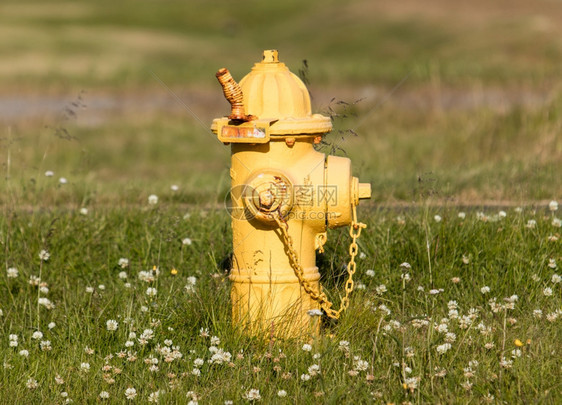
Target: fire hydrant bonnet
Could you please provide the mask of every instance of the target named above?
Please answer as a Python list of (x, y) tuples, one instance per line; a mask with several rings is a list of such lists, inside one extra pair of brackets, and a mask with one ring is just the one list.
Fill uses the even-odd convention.
[(250, 72), (239, 82), (243, 95), (243, 101), (246, 115), (258, 120), (270, 122), (269, 134), (273, 136), (286, 135), (313, 134), (318, 135), (330, 132), (332, 128), (331, 118), (318, 114), (312, 114), (310, 96), (304, 83), (294, 74), (290, 71), (286, 65), (278, 60), (278, 52), (274, 50), (265, 50), (262, 62), (256, 63)]

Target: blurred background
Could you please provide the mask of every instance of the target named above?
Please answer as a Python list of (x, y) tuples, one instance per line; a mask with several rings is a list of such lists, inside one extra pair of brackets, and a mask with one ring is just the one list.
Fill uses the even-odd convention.
[(312, 96), (313, 111), (333, 115), (335, 129), (327, 138), (323, 151), (351, 157), (356, 176), (373, 184), (373, 203), (393, 205), (426, 199), (453, 204), (520, 204), (562, 197), (562, 0), (401, 1), (354, 0), (345, 2), (329, 0), (262, 2), (142, 0), (52, 1), (3, 0), (0, 6), (0, 161), (3, 170), (0, 202), (35, 205), (145, 204), (148, 194), (158, 194), (162, 200), (186, 203), (220, 202), (228, 191), (230, 148), (217, 141), (208, 128), (213, 118), (228, 114), (229, 108), (214, 73), (226, 66), (238, 82), (261, 57), (263, 49), (279, 49), (280, 60), (305, 80)]

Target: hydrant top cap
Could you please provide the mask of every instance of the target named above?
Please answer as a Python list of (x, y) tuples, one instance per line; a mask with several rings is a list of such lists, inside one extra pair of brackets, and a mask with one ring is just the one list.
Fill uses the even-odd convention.
[(317, 114), (312, 114), (310, 96), (307, 88), (300, 78), (291, 72), (285, 64), (279, 61), (277, 50), (265, 50), (261, 62), (255, 64), (250, 73), (245, 76), (240, 82), (243, 95), (243, 101), (246, 114), (262, 119), (269, 119), (277, 121), (271, 128), (271, 135), (298, 134), (304, 134), (311, 133), (316, 134), (329, 132), (332, 126), (330, 118)]

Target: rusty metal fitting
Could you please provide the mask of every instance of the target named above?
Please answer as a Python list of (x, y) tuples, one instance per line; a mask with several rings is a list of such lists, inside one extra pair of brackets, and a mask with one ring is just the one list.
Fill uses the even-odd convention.
[(245, 121), (250, 121), (256, 118), (245, 114), (245, 109), (243, 99), (243, 94), (240, 86), (233, 78), (227, 68), (221, 68), (216, 74), (216, 76), (223, 89), (225, 97), (231, 105), (231, 113), (228, 118), (232, 120)]

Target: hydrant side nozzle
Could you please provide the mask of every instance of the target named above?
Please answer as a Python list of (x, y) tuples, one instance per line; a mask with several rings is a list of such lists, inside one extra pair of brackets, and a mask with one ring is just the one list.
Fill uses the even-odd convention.
[(228, 118), (232, 120), (243, 121), (249, 121), (255, 119), (253, 116), (245, 114), (245, 109), (243, 99), (243, 94), (240, 85), (234, 80), (227, 68), (222, 68), (217, 71), (216, 76), (223, 89), (225, 97), (231, 105), (231, 113)]

